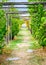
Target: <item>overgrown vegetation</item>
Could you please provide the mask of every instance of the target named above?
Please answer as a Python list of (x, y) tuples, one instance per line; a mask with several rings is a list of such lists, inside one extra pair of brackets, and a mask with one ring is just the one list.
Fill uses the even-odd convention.
[[(6, 36), (6, 34), (7, 36), (9, 31), (9, 36), (11, 31), (12, 33), (12, 37), (13, 39), (15, 35), (17, 35), (20, 29), (20, 25), (22, 25), (22, 22), (21, 24), (22, 20), (20, 20), (19, 15), (18, 15), (18, 18), (14, 18), (16, 15), (17, 17), (17, 15), (13, 14), (14, 15), (10, 14), (8, 16), (10, 21), (8, 21), (10, 22), (6, 21), (5, 13), (6, 14), (4, 10), (0, 9), (0, 55), (2, 53), (2, 49), (3, 49), (5, 43), (4, 40)], [(7, 11), (13, 12), (18, 11), (14, 8), (11, 8)], [(6, 30), (6, 22), (8, 22), (7, 25), (8, 29)], [(1, 8), (3, 6), (1, 5), (0, 5)], [(1, 1), (4, 2), (6, 1)], [(7, 33), (5, 32), (7, 31)], [(13, 7), (13, 6), (12, 5), (12, 7)], [(9, 23), (9, 24), (8, 25), (8, 23)], [(12, 24), (12, 25), (11, 26), (11, 24)], [(9, 28), (10, 28), (10, 29), (9, 30)]]
[[(11, 23), (11, 27), (12, 37), (13, 40), (14, 36), (17, 36), (18, 33), (23, 22), (20, 18), (19, 15), (18, 15), (14, 13), (15, 14), (9, 14), (9, 16)], [(15, 12), (19, 11), (15, 8), (14, 7), (15, 6), (11, 5), (13, 7), (8, 10), (11, 12), (14, 12), (17, 11)]]
[(12, 21), (12, 38), (13, 40), (14, 36), (18, 34), (19, 30), (19, 24), (18, 19), (13, 18)]
[[(39, 43), (42, 47), (45, 47), (46, 46), (46, 17), (44, 17), (45, 14), (43, 10), (45, 9), (44, 9), (42, 4), (38, 4), (38, 5), (31, 5), (32, 6), (32, 8), (29, 8), (29, 12), (30, 12), (31, 18), (33, 19), (31, 20), (31, 29), (32, 29), (32, 34), (34, 38), (37, 39)], [(32, 0), (29, 0), (29, 2), (32, 1)], [(41, 0), (44, 1), (44, 0)], [(29, 7), (30, 7), (30, 4)], [(34, 0), (33, 0), (34, 1)], [(37, 0), (36, 0), (37, 1)], [(38, 0), (39, 1), (39, 0)]]
[(0, 55), (2, 53), (2, 49), (4, 45), (3, 40), (4, 42), (4, 38), (6, 34), (6, 19), (4, 15), (6, 13), (2, 10), (0, 10)]

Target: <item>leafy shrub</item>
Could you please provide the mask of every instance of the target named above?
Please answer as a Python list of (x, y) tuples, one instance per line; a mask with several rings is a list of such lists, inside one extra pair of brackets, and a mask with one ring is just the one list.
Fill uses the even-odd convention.
[[(43, 8), (43, 5), (39, 4), (37, 5), (37, 8), (36, 8), (37, 12), (35, 14), (32, 11), (35, 11), (35, 8), (33, 7), (29, 9), (29, 12), (31, 12), (30, 14), (32, 14), (33, 16), (32, 16), (32, 22), (31, 21), (32, 35), (33, 35), (33, 37), (35, 37), (35, 39), (37, 39), (41, 46), (45, 47), (46, 46), (46, 18), (42, 16), (45, 16), (46, 12), (43, 11), (44, 8)], [(29, 0), (29, 2), (32, 1), (32, 0)], [(45, 0), (42, 0), (42, 1), (45, 1)], [(34, 0), (33, 0), (34, 1)], [(37, 1), (37, 0), (36, 0)], [(38, 0), (39, 1), (39, 0)], [(30, 5), (29, 5), (30, 6)], [(33, 6), (33, 5), (32, 6)], [(35, 6), (35, 5), (34, 6)]]
[(0, 54), (1, 52), (2, 47), (3, 49), (4, 44), (5, 43), (3, 43), (6, 32), (6, 20), (4, 14), (6, 13), (2, 10), (0, 10)]
[(19, 24), (18, 19), (13, 18), (12, 21), (12, 38), (14, 38), (14, 36), (18, 34), (19, 30)]
[[(43, 45), (43, 49), (46, 45), (46, 21), (44, 21), (42, 25), (40, 27), (39, 32), (40, 30), (39, 35), (39, 42), (42, 47)], [(43, 19), (45, 19), (44, 17)]]

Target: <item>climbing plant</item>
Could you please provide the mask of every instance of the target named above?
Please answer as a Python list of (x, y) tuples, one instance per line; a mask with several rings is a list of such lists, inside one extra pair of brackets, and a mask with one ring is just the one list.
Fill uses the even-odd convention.
[(13, 40), (14, 36), (18, 34), (19, 30), (19, 24), (18, 19), (13, 18), (11, 21), (12, 21), (12, 38)]
[(38, 35), (40, 45), (43, 46), (43, 49), (46, 45), (46, 17), (42, 17), (41, 20), (43, 22), (40, 27), (39, 30), (40, 31)]
[[(29, 13), (30, 13), (32, 20), (31, 20), (31, 29), (32, 29), (32, 34), (35, 39), (37, 39), (38, 41), (42, 47), (45, 47), (46, 46), (46, 18), (45, 17), (43, 17), (45, 15), (45, 12), (43, 11), (44, 8), (43, 8), (43, 5), (42, 4), (38, 4), (38, 5), (31, 5), (32, 6), (32, 8), (29, 8)], [(29, 2), (32, 1), (32, 0), (29, 0)], [(41, 1), (45, 1), (45, 0), (41, 0)], [(35, 0), (36, 2), (37, 0)], [(39, 2), (40, 0), (38, 0)], [(30, 7), (30, 4), (29, 7)], [(34, 0), (33, 0), (34, 1)]]
[[(20, 15), (15, 14), (12, 14), (8, 16), (10, 17), (8, 18), (12, 19), (10, 21), (12, 25), (11, 26), (12, 38), (13, 40), (14, 36), (16, 36), (17, 35), (19, 31), (22, 24), (21, 21), (22, 23), (22, 21), (19, 16)], [(10, 8), (9, 11), (12, 12), (19, 11), (15, 8)], [(10, 6), (15, 7), (13, 5)]]
[[(7, 31), (6, 28), (6, 22), (5, 11), (2, 9), (0, 9), (0, 54), (2, 54), (2, 50), (5, 44), (4, 42), (5, 40), (5, 36)], [(2, 2), (5, 2), (5, 0), (2, 0)], [(1, 8), (3, 5), (0, 5)]]
[(6, 19), (4, 15), (6, 13), (2, 10), (0, 10), (0, 53), (2, 53), (1, 50), (2, 52), (1, 48), (2, 49), (4, 45), (4, 43), (3, 43), (6, 32)]

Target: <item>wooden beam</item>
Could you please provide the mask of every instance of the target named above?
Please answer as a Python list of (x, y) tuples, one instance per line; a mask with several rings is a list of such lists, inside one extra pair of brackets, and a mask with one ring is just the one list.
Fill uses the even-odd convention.
[(4, 6), (9, 5), (36, 5), (41, 4), (46, 5), (46, 1), (42, 2), (44, 1), (40, 2), (0, 2), (0, 5), (6, 5)]
[[(17, 12), (6, 12), (6, 14), (26, 14), (31, 12), (28, 11), (17, 11), (19, 12), (15, 11)], [(36, 13), (36, 11), (33, 12)]]
[[(6, 12), (6, 14), (23, 14), (32, 13), (28, 11), (17, 11), (15, 12)], [(42, 11), (46, 12), (46, 8), (45, 10)], [(35, 13), (38, 11), (36, 11), (32, 12)]]

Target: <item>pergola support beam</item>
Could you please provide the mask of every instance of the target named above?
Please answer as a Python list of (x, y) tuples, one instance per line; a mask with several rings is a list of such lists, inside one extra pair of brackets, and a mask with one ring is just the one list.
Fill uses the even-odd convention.
[(0, 2), (1, 5), (36, 5), (41, 4), (46, 5), (46, 1), (41, 1), (43, 2)]

